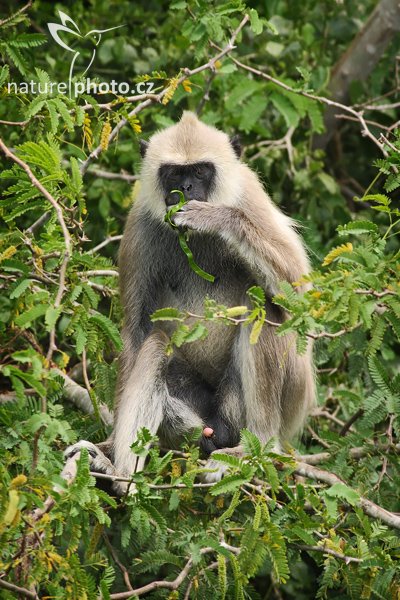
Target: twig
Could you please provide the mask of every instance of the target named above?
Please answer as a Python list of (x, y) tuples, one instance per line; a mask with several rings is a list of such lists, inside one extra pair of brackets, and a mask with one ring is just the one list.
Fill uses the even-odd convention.
[[(400, 529), (400, 516), (385, 509), (360, 495), (358, 503), (364, 513), (373, 518), (379, 519), (388, 525), (395, 528)], [(314, 480), (321, 481), (330, 485), (338, 483), (347, 485), (344, 480), (343, 480), (334, 474), (310, 465), (304, 462), (296, 462), (294, 473), (307, 477)]]
[[(57, 218), (62, 230), (65, 248), (63, 260), (60, 268), (58, 289), (54, 303), (54, 307), (57, 308), (61, 305), (61, 301), (65, 290), (66, 272), (67, 266), (71, 255), (72, 245), (72, 240), (65, 222), (62, 209), (55, 199), (34, 175), (28, 165), (11, 151), (4, 143), (0, 137), (0, 148), (6, 156), (12, 160), (22, 168), (27, 174), (32, 183), (41, 193), (52, 206), (56, 212)], [(46, 358), (50, 364), (53, 353), (56, 348), (55, 341), (55, 323), (50, 331), (50, 336), (49, 349)], [(46, 412), (46, 399), (42, 398), (42, 411)]]
[[(94, 104), (88, 103), (80, 106), (81, 109), (85, 110), (101, 109), (109, 111), (120, 104), (124, 104), (131, 103), (139, 101), (143, 101), (147, 99), (151, 99), (157, 101), (159, 95), (152, 93), (145, 93), (132, 96), (126, 96), (122, 98), (117, 98), (107, 103), (98, 103)], [(73, 112), (74, 108), (73, 110), (69, 112)]]
[(2, 26), (13, 19), (20, 14), (24, 12), (29, 9), (32, 5), (32, 0), (29, 0), (26, 5), (25, 5), (15, 12), (8, 17), (2, 20), (0, 20), (0, 27)]
[(139, 179), (139, 176), (126, 173), (115, 173), (111, 172), (101, 169), (96, 169), (92, 168), (88, 170), (88, 174), (91, 175), (110, 180), (121, 180), (129, 182), (134, 182)]
[[(77, 383), (65, 373), (59, 369), (54, 369), (64, 380), (64, 393), (66, 398), (86, 414), (94, 414), (94, 407), (88, 392), (86, 389)], [(101, 419), (105, 425), (112, 425), (113, 421), (113, 415), (112, 413), (105, 404), (99, 404), (99, 411)]]
[[(314, 340), (324, 338), (336, 338), (351, 332), (362, 325), (361, 322), (351, 327), (342, 329), (337, 332), (322, 331), (317, 333), (306, 332), (304, 335), (309, 338)], [(212, 318), (229, 322), (234, 325), (238, 325), (246, 322), (247, 318), (237, 318), (228, 316), (223, 313), (215, 313)], [(201, 320), (209, 321), (209, 318), (199, 314), (186, 311), (186, 318), (195, 318)], [(264, 319), (263, 323), (278, 328), (283, 324), (281, 323), (272, 321), (268, 319)]]
[[(181, 489), (204, 488), (208, 488), (212, 487), (215, 483), (194, 483), (190, 486), (184, 484), (175, 483), (177, 484), (148, 484), (148, 488), (157, 490), (170, 489)], [(129, 483), (133, 480), (130, 478), (124, 477), (117, 475), (107, 474), (95, 471), (91, 471), (91, 475), (97, 479), (107, 480), (111, 482), (116, 482), (114, 481)]]
[(329, 412), (318, 407), (312, 411), (311, 416), (314, 417), (323, 417), (329, 420), (342, 427), (344, 426), (344, 422)]
[(22, 587), (13, 584), (6, 581), (0, 577), (0, 587), (16, 593), (21, 595), (27, 598), (31, 598), (35, 600), (39, 600), (39, 596), (34, 592)]
[(96, 246), (88, 251), (87, 253), (89, 254), (93, 254), (95, 253), (110, 243), (115, 241), (119, 241), (121, 240), (123, 236), (121, 235), (117, 235), (113, 236), (109, 236)]
[[(173, 591), (178, 589), (188, 575), (193, 566), (193, 558), (189, 558), (184, 567), (178, 575), (173, 581), (164, 580), (154, 581), (146, 585), (131, 591), (112, 594), (110, 596), (111, 600), (125, 600), (135, 595), (140, 596), (156, 589), (168, 589)], [(200, 550), (200, 554), (203, 555), (210, 553), (215, 552), (215, 548), (207, 547)]]
[(395, 146), (385, 137), (383, 133), (381, 133), (380, 136), (380, 141), (381, 139), (384, 143), (385, 144), (395, 152), (395, 153), (400, 154), (400, 149)]
[(309, 432), (312, 438), (316, 440), (319, 444), (325, 448), (329, 449), (330, 447), (330, 445), (321, 438), (318, 435), (310, 425), (307, 425), (307, 429)]
[[(365, 119), (365, 123), (374, 127), (379, 127), (377, 128), (383, 129), (387, 131), (390, 131), (390, 127), (382, 124), (376, 121), (368, 120), (370, 119)], [(340, 114), (336, 114), (333, 116), (337, 119), (348, 120), (353, 122), (357, 122), (360, 120), (350, 115)]]
[(381, 298), (388, 295), (397, 295), (397, 292), (387, 289), (386, 289), (381, 292), (377, 292), (376, 290), (370, 289), (364, 290), (366, 289), (358, 289), (354, 292), (360, 295), (371, 295), (377, 298)]
[[(189, 77), (208, 69), (214, 70), (216, 62), (229, 53), (235, 48), (235, 41), (238, 35), (249, 19), (249, 15), (245, 15), (238, 27), (234, 32), (225, 48), (220, 50), (218, 54), (212, 58), (206, 63), (194, 69), (183, 68), (183, 75), (176, 81), (178, 86)], [(152, 95), (137, 105), (133, 110), (129, 112), (127, 118), (122, 118), (112, 130), (109, 137), (110, 144), (117, 136), (122, 128), (128, 123), (130, 118), (138, 114), (145, 108), (156, 102), (161, 102), (163, 98), (169, 90), (169, 87), (165, 87), (158, 95)], [(80, 170), (84, 175), (92, 161), (97, 159), (103, 150), (102, 145), (99, 145), (90, 153), (88, 157), (81, 165)]]
[(129, 577), (129, 573), (127, 569), (120, 561), (107, 535), (104, 532), (102, 536), (109, 551), (114, 561), (121, 571), (123, 575), (124, 581), (126, 586), (129, 590), (133, 590)]
[(195, 111), (198, 116), (200, 116), (204, 107), (206, 103), (210, 98), (210, 95), (209, 95), (212, 83), (216, 75), (216, 71), (211, 71), (210, 75), (206, 83), (203, 95)]
[(355, 422), (364, 414), (364, 409), (360, 408), (353, 414), (343, 426), (339, 433), (340, 436), (345, 436), (348, 431)]
[(34, 234), (36, 230), (37, 229), (47, 222), (51, 215), (50, 211), (47, 211), (36, 220), (30, 227), (26, 229), (26, 233), (30, 234)]
[(324, 546), (315, 546), (303, 544), (290, 544), (290, 545), (299, 549), (304, 550), (310, 552), (320, 552), (324, 554), (329, 555), (344, 561), (347, 565), (352, 562), (355, 563), (362, 563), (363, 559), (342, 554), (332, 549), (328, 548)]
[[(200, 577), (202, 575), (208, 570), (212, 570), (217, 569), (219, 565), (218, 561), (214, 561), (199, 571), (196, 577)], [(183, 600), (189, 600), (190, 598), (191, 589), (192, 589), (195, 579), (194, 577), (190, 582), (186, 590)]]
[[(285, 135), (281, 138), (274, 140), (264, 140), (260, 142), (246, 146), (244, 150), (249, 150), (255, 148), (259, 148), (272, 147), (276, 149), (282, 149), (286, 148), (289, 160), (292, 175), (295, 171), (294, 164), (294, 151), (292, 143), (292, 137), (296, 127), (291, 126), (288, 130)], [(262, 150), (260, 150), (250, 158), (251, 161), (255, 160), (262, 154)]]
[[(370, 139), (380, 150), (385, 157), (389, 156), (384, 147), (369, 129), (364, 119), (362, 111), (357, 111), (353, 108), (325, 97), (315, 95), (300, 89), (296, 89), (274, 77), (256, 68), (249, 66), (230, 56), (230, 60), (235, 64), (242, 69), (252, 73), (290, 92), (327, 105), (333, 107), (337, 108), (354, 116), (359, 122), (361, 126), (362, 134)], [(218, 48), (218, 46), (212, 43), (213, 47)]]
[(119, 275), (118, 271), (114, 270), (88, 270), (86, 271), (78, 272), (78, 275), (83, 276), (93, 276), (112, 277), (118, 277)]
[(0, 125), (17, 126), (24, 127), (30, 122), (31, 118), (30, 118), (23, 121), (14, 121), (0, 120)]
[[(383, 461), (381, 472), (379, 476), (378, 480), (373, 489), (379, 489), (379, 488), (384, 476), (387, 475), (387, 471), (388, 459), (387, 455), (385, 455)], [(393, 444), (393, 423), (395, 418), (395, 414), (390, 414), (389, 419), (389, 423), (387, 428), (387, 432), (388, 443), (389, 447)]]
[(365, 110), (378, 111), (384, 111), (394, 109), (396, 109), (400, 107), (400, 102), (395, 102), (393, 103), (377, 105), (367, 105), (363, 107)]

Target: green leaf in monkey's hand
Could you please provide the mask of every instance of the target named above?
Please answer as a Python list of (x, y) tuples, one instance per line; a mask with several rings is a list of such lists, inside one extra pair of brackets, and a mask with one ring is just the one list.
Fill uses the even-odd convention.
[[(179, 239), (179, 243), (183, 251), (186, 255), (191, 269), (199, 276), (212, 283), (215, 281), (215, 277), (201, 269), (196, 263), (187, 242), (188, 238), (187, 234), (183, 232), (178, 232)], [(171, 207), (167, 212), (164, 218), (164, 221), (170, 224), (175, 229), (179, 229), (172, 220), (173, 216), (182, 209), (182, 208), (187, 202), (181, 190), (171, 190), (170, 194), (179, 194), (180, 198), (179, 202)]]

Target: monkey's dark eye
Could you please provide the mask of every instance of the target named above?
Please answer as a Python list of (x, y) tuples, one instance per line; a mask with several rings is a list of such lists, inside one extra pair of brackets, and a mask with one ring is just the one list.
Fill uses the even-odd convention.
[(201, 165), (195, 165), (194, 170), (195, 175), (198, 179), (202, 179), (204, 176), (205, 170), (203, 166)]

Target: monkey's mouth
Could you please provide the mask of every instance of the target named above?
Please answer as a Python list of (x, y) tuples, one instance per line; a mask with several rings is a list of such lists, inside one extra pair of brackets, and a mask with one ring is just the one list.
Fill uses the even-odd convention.
[[(168, 206), (172, 206), (179, 203), (179, 202), (181, 198), (180, 194), (176, 192), (170, 192), (165, 198), (165, 204)], [(205, 199), (201, 197), (198, 196), (198, 194), (193, 194), (190, 192), (184, 192), (185, 200), (188, 201), (190, 200), (205, 201)]]

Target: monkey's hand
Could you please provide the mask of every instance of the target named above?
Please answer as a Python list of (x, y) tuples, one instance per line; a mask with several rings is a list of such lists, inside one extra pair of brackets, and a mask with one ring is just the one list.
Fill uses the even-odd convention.
[[(67, 460), (78, 453), (80, 453), (82, 449), (86, 449), (89, 456), (90, 471), (112, 476), (116, 476), (117, 473), (113, 464), (107, 456), (94, 444), (88, 441), (80, 440), (80, 441), (66, 448), (64, 452), (64, 456)], [(126, 490), (126, 484), (118, 481), (113, 481), (113, 488), (117, 495), (122, 496)]]
[[(223, 476), (228, 472), (229, 466), (213, 458), (213, 452), (210, 456), (206, 463), (205, 468), (210, 472), (202, 473), (200, 477), (203, 482), (208, 483), (215, 483), (221, 480)], [(233, 448), (226, 448), (220, 449), (215, 451), (215, 454), (222, 453), (234, 456), (238, 458), (243, 457), (243, 447), (239, 445)]]
[(185, 227), (197, 231), (210, 231), (215, 229), (215, 220), (217, 207), (216, 207), (205, 202), (195, 200), (191, 200), (182, 207), (182, 209), (173, 215), (172, 220), (177, 227)]

